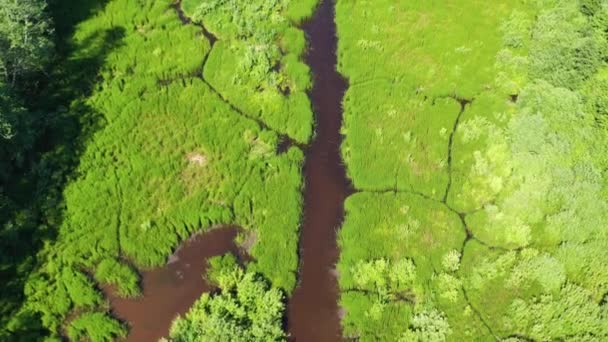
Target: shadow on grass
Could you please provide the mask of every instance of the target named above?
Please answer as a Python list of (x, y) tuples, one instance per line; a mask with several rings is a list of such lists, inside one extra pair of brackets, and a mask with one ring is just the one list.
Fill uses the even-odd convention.
[(120, 45), (124, 34), (124, 29), (119, 27), (98, 31), (76, 44), (70, 38), (77, 24), (93, 15), (105, 6), (106, 1), (91, 1), (49, 0), (50, 11), (56, 25), (57, 41), (57, 57), (50, 67), (50, 72), (33, 83), (33, 87), (21, 91), (27, 111), (25, 119), (27, 131), (17, 132), (23, 136), (15, 143), (0, 141), (0, 159), (3, 164), (0, 176), (0, 256), (0, 309), (0, 340), (36, 340), (47, 333), (37, 316), (22, 309), (24, 298), (24, 285), (41, 260), (38, 255), (45, 243), (54, 241), (63, 219), (63, 190), (75, 174), (82, 153), (90, 137), (104, 125), (103, 116), (87, 105), (86, 99), (99, 79), (99, 70), (109, 53)]

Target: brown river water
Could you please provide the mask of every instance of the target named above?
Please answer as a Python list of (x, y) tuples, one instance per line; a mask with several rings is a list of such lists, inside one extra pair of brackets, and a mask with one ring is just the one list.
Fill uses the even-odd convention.
[(306, 183), (304, 197), (304, 214), (300, 240), (300, 258), (299, 284), (289, 302), (288, 319), (288, 329), (292, 339), (296, 341), (340, 341), (340, 321), (338, 303), (339, 296), (335, 268), (339, 255), (336, 236), (343, 219), (343, 202), (350, 192), (350, 186), (340, 154), (342, 114), (341, 102), (348, 83), (336, 71), (337, 57), (336, 53), (337, 45), (336, 28), (334, 20), (334, 2), (330, 0), (323, 0), (312, 19), (305, 24), (303, 28), (307, 35), (310, 47), (305, 62), (311, 67), (314, 78), (314, 85), (310, 94), (316, 120), (316, 135), (314, 141), (307, 150), (304, 171)]
[[(335, 267), (339, 255), (336, 236), (343, 219), (343, 204), (351, 189), (340, 154), (342, 114), (341, 102), (348, 83), (336, 72), (337, 54), (337, 43), (333, 0), (322, 0), (315, 14), (303, 27), (310, 45), (305, 61), (311, 68), (315, 83), (310, 93), (315, 116), (316, 132), (313, 142), (305, 148), (305, 158), (304, 174), (305, 180), (303, 221), (300, 238), (300, 259), (299, 282), (293, 296), (289, 299), (286, 322), (291, 341), (306, 342), (341, 341), (341, 334), (338, 301), (339, 295)], [(110, 299), (113, 314), (129, 324), (130, 331), (127, 341), (154, 341), (167, 336), (171, 323), (178, 314), (185, 314), (202, 293), (213, 290), (203, 279), (207, 258), (229, 252), (245, 257), (233, 241), (239, 230), (234, 227), (225, 227), (197, 235), (180, 246), (165, 267), (142, 273), (143, 296), (137, 299), (124, 299), (113, 296), (109, 289), (104, 290)]]

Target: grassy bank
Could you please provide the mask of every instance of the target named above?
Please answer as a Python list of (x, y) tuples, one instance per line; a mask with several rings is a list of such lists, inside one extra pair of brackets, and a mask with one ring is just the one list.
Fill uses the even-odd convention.
[[(480, 1), (451, 1), (447, 3), (409, 2), (359, 2), (340, 0), (336, 11), (340, 42), (339, 69), (351, 82), (344, 104), (345, 112), (343, 155), (356, 188), (364, 192), (347, 200), (347, 217), (340, 235), (342, 252), (339, 264), (345, 334), (367, 340), (538, 340), (604, 340), (608, 335), (605, 299), (608, 273), (600, 263), (605, 247), (605, 121), (604, 90), (608, 7), (593, 1), (562, 1), (500, 2), (489, 8)], [(446, 222), (444, 216), (455, 216), (454, 223)], [(410, 266), (397, 267), (406, 257)], [(408, 282), (395, 282), (400, 276)]]
[[(121, 296), (139, 296), (137, 269), (161, 266), (179, 243), (194, 233), (220, 224), (237, 224), (254, 234), (256, 242), (251, 252), (255, 261), (248, 267), (266, 277), (275, 288), (290, 292), (296, 283), (298, 229), (300, 220), (303, 152), (294, 146), (284, 153), (276, 152), (282, 135), (304, 144), (311, 138), (312, 114), (305, 92), (310, 86), (309, 70), (299, 60), (305, 46), (303, 33), (292, 24), (310, 13), (313, 3), (291, 7), (281, 1), (267, 8), (269, 17), (256, 18), (258, 25), (249, 28), (247, 16), (241, 21), (222, 16), (225, 11), (222, 7), (203, 13), (186, 11), (196, 22), (207, 23), (217, 42), (202, 34), (201, 26), (181, 23), (170, 1), (152, 1), (136, 2), (116, 0), (101, 4), (98, 11), (77, 25), (71, 36), (68, 61), (94, 59), (99, 48), (112, 39), (112, 47), (103, 58), (92, 93), (69, 104), (66, 111), (83, 111), (82, 117), (95, 117), (94, 133), (85, 147), (75, 173), (64, 191), (66, 209), (55, 240), (48, 241), (40, 256), (41, 265), (26, 283), (26, 302), (9, 329), (16, 332), (39, 326), (55, 337), (65, 333), (76, 339), (87, 336), (95, 340), (111, 340), (126, 333), (125, 328), (109, 316), (107, 302), (98, 289), (104, 285), (114, 285)], [(185, 9), (197, 10), (194, 2), (186, 2)]]

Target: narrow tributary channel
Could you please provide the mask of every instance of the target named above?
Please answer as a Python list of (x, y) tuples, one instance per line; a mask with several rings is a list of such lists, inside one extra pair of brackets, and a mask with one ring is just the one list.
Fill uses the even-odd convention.
[(305, 152), (306, 156), (304, 171), (305, 182), (303, 224), (300, 237), (300, 261), (299, 284), (289, 302), (288, 319), (288, 330), (293, 341), (340, 341), (340, 321), (338, 303), (339, 294), (335, 266), (339, 255), (336, 237), (344, 216), (343, 204), (350, 191), (350, 186), (340, 154), (342, 115), (342, 101), (347, 83), (336, 70), (337, 56), (337, 46), (336, 27), (334, 20), (335, 8), (334, 0), (322, 0), (314, 16), (303, 27), (308, 37), (309, 47), (306, 62), (310, 67), (314, 76), (314, 85), (310, 94), (315, 115), (316, 133), (314, 140)]

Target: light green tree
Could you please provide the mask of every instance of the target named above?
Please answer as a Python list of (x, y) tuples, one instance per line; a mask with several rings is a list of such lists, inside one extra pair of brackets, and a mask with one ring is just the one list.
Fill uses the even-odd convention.
[(417, 314), (412, 318), (410, 330), (409, 328), (401, 338), (399, 342), (441, 342), (446, 341), (447, 336), (452, 333), (447, 319), (443, 313), (435, 309), (431, 309)]
[(211, 267), (210, 280), (216, 284), (221, 291), (217, 294), (210, 294), (206, 293), (199, 299), (185, 316), (176, 318), (171, 328), (169, 341), (176, 342), (217, 341), (280, 341), (285, 340), (286, 336), (280, 325), (284, 310), (283, 295), (280, 290), (270, 287), (267, 282), (257, 274), (245, 271), (233, 263), (233, 258), (215, 258), (210, 261)]

